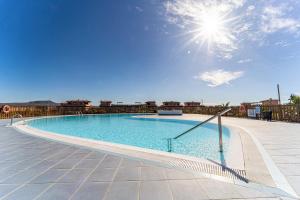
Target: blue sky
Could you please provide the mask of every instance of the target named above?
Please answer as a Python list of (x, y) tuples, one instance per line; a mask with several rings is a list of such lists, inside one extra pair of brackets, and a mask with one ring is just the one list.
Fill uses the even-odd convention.
[(102, 99), (109, 99), (116, 101), (131, 102), (153, 100), (203, 101), (208, 104), (229, 102), (236, 104), (245, 101), (256, 101), (271, 97), (277, 98), (276, 84), (280, 83), (283, 100), (287, 101), (291, 93), (300, 93), (300, 12), (300, 2), (296, 0), (280, 1), (213, 0), (209, 1), (179, 0), (166, 1), (158, 0), (128, 0), (104, 1), (92, 0), (87, 1), (73, 0), (7, 0), (0, 2), (0, 102), (9, 102), (48, 99), (59, 102), (69, 99), (82, 98), (92, 100), (95, 104)]

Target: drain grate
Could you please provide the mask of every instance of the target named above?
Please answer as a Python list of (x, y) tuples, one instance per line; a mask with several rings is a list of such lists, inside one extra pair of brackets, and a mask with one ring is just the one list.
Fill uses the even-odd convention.
[(236, 180), (240, 180), (245, 182), (249, 182), (249, 181), (246, 176), (246, 172), (245, 170), (233, 169), (222, 165), (218, 163), (213, 161), (216, 165), (187, 160), (181, 159), (176, 159), (178, 160), (173, 160), (169, 162), (170, 165), (174, 167), (184, 168), (185, 169), (190, 169), (196, 172), (200, 172), (224, 177)]

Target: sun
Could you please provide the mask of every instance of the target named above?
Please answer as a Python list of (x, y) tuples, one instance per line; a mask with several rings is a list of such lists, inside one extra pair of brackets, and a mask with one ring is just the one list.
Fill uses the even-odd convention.
[(221, 34), (222, 30), (224, 25), (223, 20), (216, 12), (213, 12), (209, 13), (203, 14), (201, 21), (200, 26), (200, 28), (199, 28), (203, 35), (204, 36), (210, 38), (210, 37), (214, 37), (217, 35)]
[(188, 15), (188, 17), (184, 18), (184, 24), (189, 24), (188, 28), (185, 30), (184, 35), (186, 35), (188, 39), (186, 46), (192, 43), (199, 44), (201, 46), (206, 45), (209, 51), (213, 51), (213, 49), (220, 49), (226, 53), (236, 48), (234, 43), (236, 39), (234, 35), (234, 26), (238, 18), (231, 16), (231, 10), (229, 10), (223, 5), (211, 5), (209, 6), (195, 6), (189, 9), (190, 12), (187, 12), (185, 16)]
[(179, 36), (183, 36), (186, 40), (183, 45), (183, 48), (194, 48), (194, 52), (204, 52), (206, 46), (207, 53), (210, 55), (214, 54), (225, 59), (229, 59), (232, 57), (232, 53), (237, 49), (240, 41), (237, 37), (239, 35), (246, 30), (243, 16), (237, 8), (231, 1), (229, 2), (221, 0), (219, 1), (210, 1), (188, 0), (175, 0), (170, 3), (166, 4), (166, 7), (168, 15), (168, 20), (173, 24), (177, 24), (180, 29)]
[(199, 13), (199, 14), (195, 19), (195, 29), (194, 31), (195, 35), (194, 39), (201, 39), (203, 44), (205, 41), (208, 45), (215, 44), (220, 44), (229, 42), (229, 35), (230, 31), (228, 28), (228, 19), (226, 19), (226, 15), (222, 15), (221, 11), (216, 7), (216, 8), (210, 8), (204, 11)]

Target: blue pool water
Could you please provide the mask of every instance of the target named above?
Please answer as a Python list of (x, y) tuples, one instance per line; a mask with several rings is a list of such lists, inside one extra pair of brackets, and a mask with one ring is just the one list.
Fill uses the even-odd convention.
[[(116, 143), (163, 151), (168, 151), (168, 145), (167, 138), (172, 138), (200, 122), (194, 121), (178, 120), (160, 119), (138, 118), (131, 114), (108, 114), (106, 115), (94, 115), (72, 116), (45, 118), (33, 120), (28, 122), (28, 125), (35, 128), (60, 134), (75, 136), (79, 137)], [(191, 156), (211, 159), (219, 161), (220, 157), (218, 142), (218, 133), (216, 124), (207, 124), (202, 127), (197, 128), (180, 138), (172, 141), (172, 152)], [(230, 135), (229, 129), (223, 126), (223, 132), (224, 154), (226, 154), (228, 147), (228, 143)]]

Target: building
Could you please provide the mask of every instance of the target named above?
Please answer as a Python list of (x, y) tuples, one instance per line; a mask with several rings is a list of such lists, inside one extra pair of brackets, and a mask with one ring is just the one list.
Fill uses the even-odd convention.
[(174, 107), (181, 106), (180, 103), (181, 102), (171, 101), (165, 101), (167, 102), (163, 102), (163, 106), (166, 107), (173, 107), (176, 106)]
[(112, 102), (113, 101), (105, 100), (101, 100), (100, 103), (100, 107), (107, 107), (111, 106)]
[(245, 107), (251, 107), (253, 103), (251, 102), (243, 102), (239, 105), (242, 107), (242, 106)]
[(189, 107), (194, 107), (199, 106), (202, 104), (200, 102), (196, 102), (192, 101), (193, 102), (184, 102), (184, 106)]
[(182, 110), (182, 107), (184, 106), (180, 105), (180, 102), (172, 101), (167, 101), (162, 103), (164, 104), (160, 106), (159, 109), (160, 110)]
[(90, 107), (91, 105), (91, 101), (85, 100), (71, 100), (67, 101), (63, 103), (61, 103), (61, 106), (66, 107)]
[(279, 105), (279, 100), (278, 99), (274, 99), (270, 98), (270, 99), (260, 101), (263, 106), (269, 106), (272, 105), (270, 106), (275, 105)]
[(91, 106), (91, 101), (85, 100), (81, 100), (77, 99), (79, 100), (70, 100), (60, 104), (61, 109), (66, 113), (71, 112), (77, 112), (81, 111), (79, 112), (87, 111), (92, 105)]
[(148, 106), (156, 106), (156, 102), (154, 101), (148, 101), (144, 103)]

